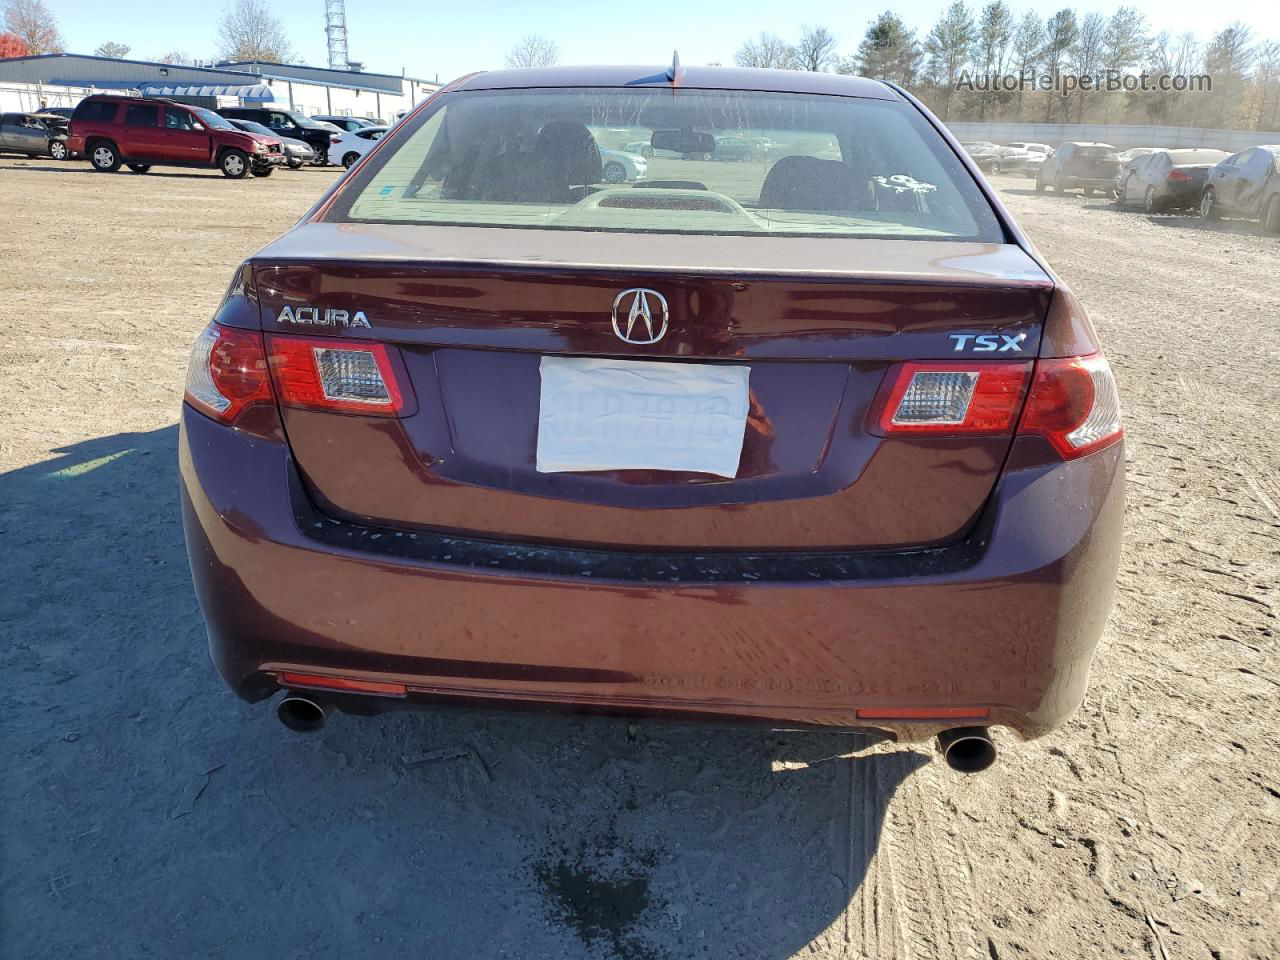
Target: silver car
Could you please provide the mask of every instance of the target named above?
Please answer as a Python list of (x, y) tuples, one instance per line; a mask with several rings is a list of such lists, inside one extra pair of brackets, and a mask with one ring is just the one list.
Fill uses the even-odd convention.
[(68, 153), (66, 132), (52, 130), (40, 117), (24, 113), (5, 113), (0, 116), (0, 152), (22, 153), (31, 156), (50, 156), (58, 160), (67, 159)]

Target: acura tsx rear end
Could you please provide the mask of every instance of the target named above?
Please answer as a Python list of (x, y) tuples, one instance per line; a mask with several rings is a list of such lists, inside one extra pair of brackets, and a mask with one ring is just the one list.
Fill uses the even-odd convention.
[[(325, 711), (458, 702), (759, 722), (779, 727), (876, 727), (911, 742), (935, 735), (969, 744), (971, 769), (989, 762), (984, 728), (999, 724), (1029, 739), (1059, 726), (1079, 704), (1113, 595), (1123, 503), (1123, 447), (1117, 391), (1092, 326), (943, 128), (907, 93), (882, 83), (834, 75), (671, 67), (511, 71), (474, 75), (443, 89), (399, 124), (292, 230), (246, 261), (192, 354), (181, 428), (182, 503), (190, 562), (217, 670), (249, 702), (286, 692), (282, 718), (299, 729), (319, 725)], [(646, 179), (617, 185), (605, 179), (600, 152), (640, 139), (654, 147)], [(731, 164), (706, 163), (722, 137), (770, 141), (768, 154)]]

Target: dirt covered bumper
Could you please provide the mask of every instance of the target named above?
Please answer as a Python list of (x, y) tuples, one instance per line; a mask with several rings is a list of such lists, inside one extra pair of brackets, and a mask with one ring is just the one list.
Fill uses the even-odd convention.
[[(790, 726), (880, 727), (911, 741), (969, 721), (1008, 726), (1024, 737), (1039, 736), (1065, 721), (1083, 697), (1091, 659), (1110, 609), (1118, 560), (1123, 494), (1122, 444), (1069, 463), (1037, 467), (1039, 438), (1019, 438), (993, 498), (966, 539), (942, 548), (890, 552), (755, 554), (624, 553), (496, 542), (361, 526), (327, 518), (314, 509), (285, 443), (221, 426), (184, 406), (179, 453), (185, 530), (194, 583), (207, 622), (213, 662), (228, 684), (244, 698), (258, 701), (278, 689), (277, 673), (298, 671), (405, 684), (411, 700), (465, 699), (633, 713), (732, 718)], [(947, 708), (958, 720), (902, 721), (895, 712)]]

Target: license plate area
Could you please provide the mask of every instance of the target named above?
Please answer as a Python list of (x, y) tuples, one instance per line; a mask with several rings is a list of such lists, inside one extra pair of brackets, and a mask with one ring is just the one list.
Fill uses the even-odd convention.
[(737, 476), (749, 406), (749, 366), (544, 356), (540, 363), (540, 401), (538, 421), (536, 467), (540, 473), (581, 472), (639, 469), (706, 473), (727, 478)]

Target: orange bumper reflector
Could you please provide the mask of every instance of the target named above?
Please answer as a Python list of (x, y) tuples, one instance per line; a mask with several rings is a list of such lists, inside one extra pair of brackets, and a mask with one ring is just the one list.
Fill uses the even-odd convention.
[(856, 718), (868, 720), (922, 720), (945, 719), (983, 719), (989, 717), (990, 709), (982, 707), (942, 707), (940, 708), (915, 708), (893, 709), (862, 708), (856, 709)]
[(289, 687), (305, 687), (374, 694), (388, 696), (406, 696), (407, 688), (404, 684), (369, 681), (356, 679), (286, 672), (276, 675), (281, 685)]

